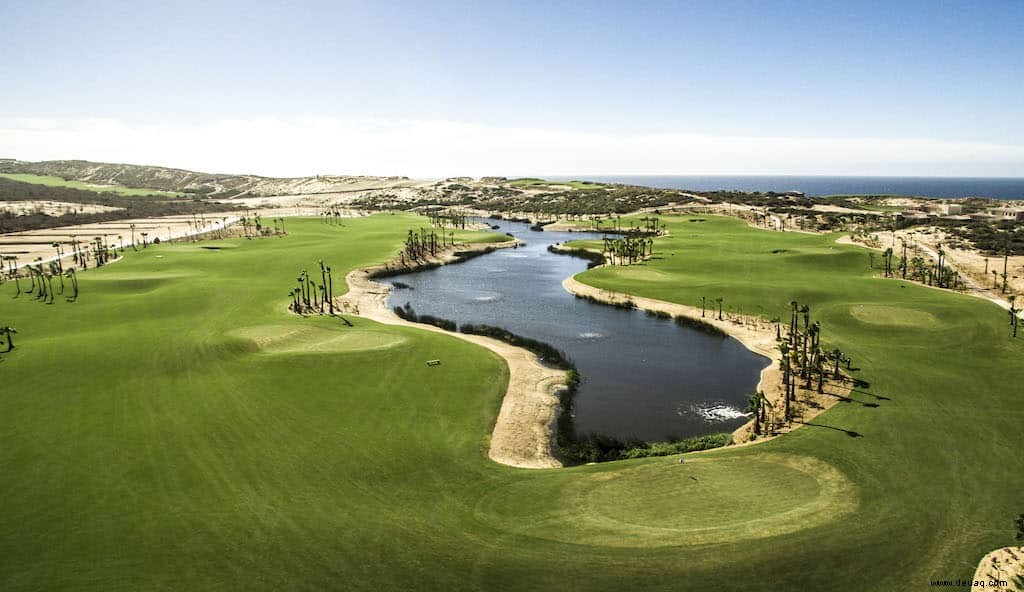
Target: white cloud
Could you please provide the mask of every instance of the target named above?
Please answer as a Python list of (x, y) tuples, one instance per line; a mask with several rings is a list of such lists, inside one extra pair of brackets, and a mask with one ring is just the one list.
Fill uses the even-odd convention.
[(439, 177), (451, 175), (666, 174), (771, 174), (1024, 176), (1024, 146), (917, 139), (716, 136), (680, 133), (621, 135), (562, 130), (493, 127), (448, 121), (341, 120), (327, 116), (289, 119), (224, 120), (210, 125), (182, 126), (132, 124), (110, 119), (59, 120), (34, 118), (0, 119), (0, 156), (28, 160), (72, 159), (161, 165), (213, 172), (290, 176), (321, 174), (367, 174)]

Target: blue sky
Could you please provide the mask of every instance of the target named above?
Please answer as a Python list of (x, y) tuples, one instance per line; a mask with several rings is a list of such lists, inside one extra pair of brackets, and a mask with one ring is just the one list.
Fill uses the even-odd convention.
[[(551, 2), (304, 2), (6, 2), (0, 9), (0, 157), (161, 158), (171, 164), (201, 168), (239, 167), (269, 174), (306, 174), (326, 169), (350, 173), (478, 174), (482, 172), (607, 173), (973, 174), (1024, 175), (1024, 2)], [(413, 146), (364, 157), (352, 144), (378, 145), (377, 137)], [(581, 154), (575, 160), (538, 154), (530, 148), (541, 141)], [(263, 154), (230, 138), (244, 121), (252, 134), (245, 142), (267, 140)], [(216, 148), (187, 146), (189, 134)], [(344, 138), (318, 136), (317, 127)], [(481, 149), (496, 153), (492, 160), (481, 159)], [(537, 170), (556, 165), (574, 170)], [(416, 147), (431, 153), (418, 159)]]

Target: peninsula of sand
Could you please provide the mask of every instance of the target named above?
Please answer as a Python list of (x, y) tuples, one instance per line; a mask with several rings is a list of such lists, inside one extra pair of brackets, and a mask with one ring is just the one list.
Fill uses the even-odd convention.
[[(386, 304), (391, 287), (372, 280), (375, 275), (390, 268), (384, 265), (352, 270), (346, 277), (349, 291), (337, 300), (342, 310), (382, 323), (405, 326), (447, 334), (484, 347), (503, 358), (509, 367), (509, 383), (490, 440), (488, 457), (498, 463), (521, 468), (553, 468), (563, 466), (552, 450), (552, 435), (558, 412), (559, 402), (556, 392), (564, 386), (565, 372), (542, 364), (532, 352), (488, 337), (447, 331), (431, 325), (410, 322), (397, 316)], [(428, 266), (456, 263), (471, 255), (519, 245), (518, 239), (499, 243), (458, 245), (412, 266), (409, 271)]]

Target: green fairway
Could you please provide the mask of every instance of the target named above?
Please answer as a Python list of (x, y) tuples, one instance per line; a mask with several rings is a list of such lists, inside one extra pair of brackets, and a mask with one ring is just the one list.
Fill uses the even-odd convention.
[(702, 294), (751, 313), (782, 314), (791, 298), (808, 302), (823, 326), (823, 341), (848, 351), (870, 385), (805, 427), (766, 444), (695, 454), (682, 465), (672, 456), (551, 470), (512, 469), (487, 460), (487, 441), (507, 384), (507, 366), (495, 354), (451, 336), (349, 317), (353, 328), (331, 318), (300, 318), (285, 311), (296, 276), (322, 259), (333, 267), (336, 293), (347, 270), (385, 261), (399, 252), (408, 229), (428, 226), (425, 219), (406, 214), (347, 219), (341, 227), (288, 219), (288, 237), (162, 245), (127, 253), (123, 261), (81, 274), (81, 299), (42, 305), (5, 284), (0, 289), (0, 321), (17, 328), (15, 351), (2, 355), (0, 403), (0, 590), (779, 590), (926, 590), (929, 578), (967, 578), (984, 551), (1013, 542), (1012, 518), (1024, 510), (1022, 485), (1024, 341), (1009, 342), (1003, 312), (979, 300), (870, 276), (865, 250), (833, 244), (833, 237), (759, 231), (731, 219), (666, 218), (672, 237), (657, 239), (657, 259), (631, 268), (599, 268), (578, 276), (585, 283), (690, 304)]
[(66, 180), (60, 177), (44, 175), (4, 173), (0, 173), (0, 176), (14, 181), (51, 186), (101, 192), (112, 192), (128, 196), (143, 196), (147, 195), (178, 196), (183, 194), (152, 189), (133, 188), (116, 185), (97, 185), (75, 180)]
[[(756, 454), (774, 452), (809, 455), (831, 463), (857, 485), (860, 507), (820, 549), (800, 552), (810, 558), (847, 547), (842, 568), (858, 565), (881, 579), (874, 585), (845, 585), (837, 573), (832, 581), (835, 588), (893, 589), (881, 584), (887, 572), (901, 572), (906, 589), (926, 588), (929, 576), (967, 577), (985, 551), (1014, 542), (1012, 518), (1024, 510), (1024, 429), (1024, 386), (1024, 339), (1011, 340), (1005, 312), (983, 300), (895, 280), (876, 278), (865, 249), (835, 244), (836, 235), (780, 233), (750, 228), (742, 220), (714, 217), (665, 217), (671, 236), (657, 239), (654, 259), (639, 266), (597, 268), (576, 276), (580, 281), (601, 288), (692, 305), (701, 297), (724, 299), (726, 310), (787, 318), (790, 299), (808, 304), (823, 326), (823, 342), (849, 352), (861, 370), (855, 375), (870, 382), (870, 388), (853, 391), (851, 403), (842, 403), (794, 434), (759, 447)], [(835, 428), (857, 431), (863, 437), (851, 438)], [(569, 245), (601, 248), (598, 243), (579, 241)]]

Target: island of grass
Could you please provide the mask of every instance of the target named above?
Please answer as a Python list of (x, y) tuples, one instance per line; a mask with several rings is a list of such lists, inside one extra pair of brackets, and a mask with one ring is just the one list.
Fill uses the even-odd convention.
[(168, 196), (181, 196), (185, 194), (151, 189), (127, 187), (118, 185), (98, 185), (76, 180), (68, 180), (57, 176), (20, 173), (0, 173), (1, 177), (21, 182), (56, 187), (64, 187), (95, 192), (111, 192), (127, 196), (145, 196), (149, 195)]
[(518, 178), (508, 182), (508, 186), (523, 188), (569, 188), (579, 190), (606, 189), (610, 186), (604, 184), (590, 181), (573, 180), (569, 181), (553, 181), (537, 178)]
[(589, 285), (687, 304), (708, 295), (750, 314), (780, 315), (792, 299), (809, 303), (835, 342), (856, 359), (857, 376), (870, 383), (806, 426), (770, 442), (675, 457), (641, 459), (549, 470), (514, 469), (487, 460), (487, 442), (508, 378), (502, 358), (453, 336), (347, 316), (351, 327), (330, 316), (299, 317), (286, 310), (296, 271), (329, 260), (336, 275), (389, 260), (400, 250), (408, 229), (428, 225), (424, 217), (381, 214), (330, 227), (315, 220), (288, 220), (288, 237), (219, 240), (217, 251), (186, 242), (130, 251), (118, 263), (81, 274), (81, 299), (44, 306), (2, 285), (0, 315), (19, 331), (17, 349), (2, 355), (0, 474), (5, 478), (0, 526), (0, 582), (4, 590), (117, 589), (576, 590), (784, 589), (888, 590), (926, 588), (928, 579), (967, 579), (984, 553), (1013, 541), (1012, 519), (1021, 512), (1024, 436), (1020, 428), (1023, 342), (1009, 340), (1004, 311), (977, 299), (874, 276), (863, 249), (834, 244), (835, 236), (759, 231), (733, 219), (709, 217), (700, 225), (681, 217), (664, 218), (671, 236), (656, 239), (655, 256), (640, 265), (593, 269), (577, 277)]

